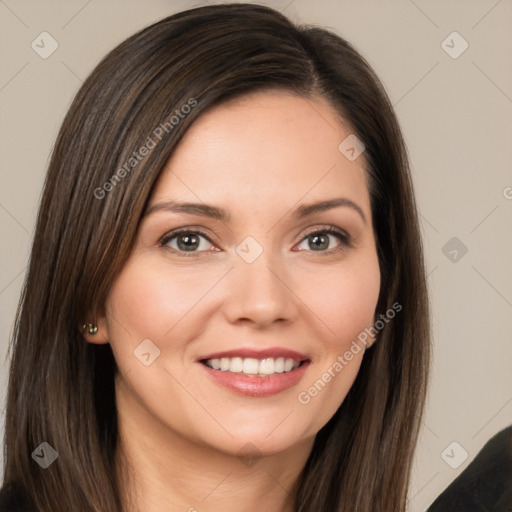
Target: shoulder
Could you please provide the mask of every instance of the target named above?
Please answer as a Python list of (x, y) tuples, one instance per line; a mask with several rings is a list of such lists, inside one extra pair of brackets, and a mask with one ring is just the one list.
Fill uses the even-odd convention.
[(0, 490), (0, 512), (36, 512), (35, 508), (31, 507), (30, 501), (26, 493), (22, 490), (20, 486), (10, 485), (4, 485)]
[(447, 510), (454, 512), (508, 512), (512, 510), (512, 426), (509, 426), (490, 439), (464, 471), (453, 481), (433, 503), (427, 512), (443, 512)]

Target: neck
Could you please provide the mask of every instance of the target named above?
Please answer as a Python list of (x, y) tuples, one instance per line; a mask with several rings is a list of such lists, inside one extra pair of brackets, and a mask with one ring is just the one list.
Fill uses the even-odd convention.
[(228, 512), (244, 510), (264, 510), (270, 512), (295, 512), (295, 486), (312, 448), (313, 438), (278, 453), (249, 456), (221, 452), (213, 447), (195, 442), (159, 422), (140, 404), (126, 403), (126, 397), (118, 401), (118, 421), (119, 441), (117, 461), (121, 491), (126, 512), (167, 512), (171, 511), (194, 512)]

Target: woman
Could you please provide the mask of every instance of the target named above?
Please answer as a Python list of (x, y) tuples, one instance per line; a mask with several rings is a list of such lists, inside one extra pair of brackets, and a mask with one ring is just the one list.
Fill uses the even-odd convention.
[(138, 32), (108, 54), (84, 83), (65, 118), (51, 158), (14, 335), (6, 417), (5, 500), (26, 500), (19, 510), (64, 511), (256, 510), (283, 511), (404, 511), (412, 459), (424, 403), (430, 352), (427, 292), (417, 214), (404, 144), (388, 96), (368, 64), (347, 42), (325, 29), (296, 26), (273, 9), (249, 4), (207, 6), (178, 13)]

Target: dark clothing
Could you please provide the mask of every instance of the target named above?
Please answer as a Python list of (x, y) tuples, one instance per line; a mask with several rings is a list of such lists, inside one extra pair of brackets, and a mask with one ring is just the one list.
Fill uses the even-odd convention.
[(4, 486), (0, 491), (0, 512), (36, 512), (36, 509), (32, 506), (24, 492), (20, 489), (21, 488)]
[(497, 434), (489, 440), (475, 458), (461, 474), (443, 491), (426, 512), (512, 512), (512, 425)]

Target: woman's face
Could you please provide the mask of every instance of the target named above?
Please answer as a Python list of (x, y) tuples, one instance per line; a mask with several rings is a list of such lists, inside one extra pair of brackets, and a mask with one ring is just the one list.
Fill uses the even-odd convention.
[[(112, 287), (106, 305), (106, 316), (99, 321), (99, 336), (110, 341), (119, 369), (116, 385), (119, 414), (134, 418), (141, 429), (234, 454), (247, 445), (264, 454), (275, 453), (310, 441), (338, 409), (357, 375), (365, 350), (353, 351), (351, 360), (344, 357), (360, 333), (372, 326), (381, 283), (363, 157), (348, 159), (338, 148), (351, 132), (339, 119), (323, 98), (305, 99), (288, 92), (257, 92), (215, 107), (200, 117), (186, 133), (161, 175), (139, 228), (134, 249)], [(337, 207), (315, 208), (310, 206), (341, 199)], [(184, 203), (195, 203), (199, 206), (179, 207)]]

